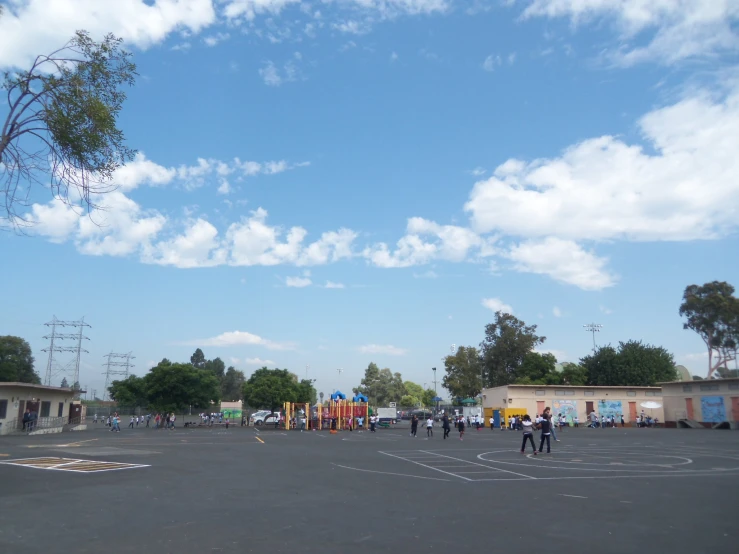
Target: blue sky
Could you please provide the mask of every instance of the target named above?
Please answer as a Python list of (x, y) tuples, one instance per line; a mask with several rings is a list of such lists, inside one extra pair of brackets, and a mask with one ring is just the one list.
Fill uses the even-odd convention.
[(356, 386), (370, 360), (428, 387), (451, 345), (477, 345), (496, 308), (508, 309), (548, 337), (543, 349), (574, 362), (592, 348), (584, 323), (602, 323), (599, 344), (638, 339), (664, 346), (695, 373), (705, 374), (706, 357), (701, 339), (683, 328), (678, 310), (684, 286), (718, 279), (739, 284), (737, 225), (739, 221), (739, 84), (737, 68), (739, 7), (733, 2), (574, 0), (339, 0), (329, 1), (275, 0), (12, 0), (0, 23), (0, 67), (24, 67), (34, 55), (60, 47), (77, 28), (120, 35), (134, 54), (141, 75), (124, 108), (121, 125), (139, 157), (116, 174), (117, 191), (100, 200), (109, 208), (88, 218), (33, 188), (28, 236), (0, 233), (4, 275), (12, 275), (0, 317), (0, 334), (20, 335), (31, 342), (42, 377), (46, 364), (43, 322), (84, 317), (92, 326), (81, 368), (81, 384), (102, 390), (104, 353), (133, 351), (138, 375), (163, 357), (186, 361), (197, 346), (248, 374), (261, 365), (285, 367), (315, 379), (322, 392)]

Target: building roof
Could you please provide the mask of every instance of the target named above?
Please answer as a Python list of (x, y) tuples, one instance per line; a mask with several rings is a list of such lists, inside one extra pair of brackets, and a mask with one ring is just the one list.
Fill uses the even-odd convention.
[(514, 384), (510, 384), (508, 385), (504, 385), (500, 387), (489, 387), (486, 390), (494, 388), (512, 387), (546, 389), (565, 389), (569, 388), (602, 389), (658, 389), (662, 387), (658, 386), (629, 386), (625, 385), (621, 386), (601, 386), (579, 385), (536, 385)]
[(29, 388), (59, 392), (66, 392), (71, 393), (73, 392), (71, 388), (56, 387), (44, 385), (30, 383), (18, 382), (0, 382), (0, 387), (9, 388), (13, 387), (22, 388)]
[(708, 383), (736, 382), (739, 381), (739, 377), (730, 377), (732, 378), (704, 379), (700, 380), (682, 381), (675, 381), (661, 382), (657, 384), (661, 386), (664, 385), (675, 385), (679, 384), (681, 385), (697, 383), (699, 384)]

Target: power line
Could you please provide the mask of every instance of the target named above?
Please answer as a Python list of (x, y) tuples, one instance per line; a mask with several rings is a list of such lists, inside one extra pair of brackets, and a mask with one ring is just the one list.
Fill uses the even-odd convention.
[[(123, 354), (112, 352), (104, 356), (107, 360), (105, 365), (106, 369), (105, 374), (106, 377), (105, 386), (103, 393), (103, 399), (107, 397), (110, 399), (109, 387), (111, 383), (111, 376), (121, 375), (125, 380), (129, 375), (129, 370), (131, 367), (135, 367), (130, 360), (135, 358), (131, 352)], [(122, 361), (114, 361), (116, 360), (124, 360)], [(114, 369), (116, 368), (123, 368), (121, 369)]]
[[(79, 369), (82, 352), (89, 353), (87, 350), (82, 348), (82, 340), (91, 340), (82, 334), (85, 327), (91, 328), (91, 325), (84, 322), (84, 317), (76, 321), (66, 321), (60, 320), (53, 316), (52, 321), (45, 323), (44, 325), (51, 328), (51, 334), (42, 337), (51, 341), (48, 348), (42, 349), (43, 352), (48, 352), (49, 354), (44, 382), (47, 386), (51, 386), (52, 377), (65, 372), (72, 367), (73, 388), (76, 389), (75, 396), (79, 395)], [(61, 368), (55, 367), (54, 353), (59, 353), (66, 352), (74, 353), (76, 357)], [(73, 333), (57, 333), (57, 327), (65, 327), (78, 328), (80, 331)], [(78, 342), (75, 346), (71, 346), (57, 343), (57, 341), (64, 341), (66, 340), (74, 340)]]

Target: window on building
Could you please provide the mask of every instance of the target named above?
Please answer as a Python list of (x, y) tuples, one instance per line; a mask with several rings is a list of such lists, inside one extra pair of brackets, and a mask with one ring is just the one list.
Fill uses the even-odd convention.
[(555, 396), (563, 396), (565, 395), (565, 391), (563, 390), (556, 390), (555, 392)]
[(700, 386), (700, 390), (703, 391), (715, 391), (719, 390), (719, 385), (717, 384), (701, 384)]
[(658, 395), (657, 391), (645, 391), (645, 396), (656, 396)]
[(573, 396), (575, 393), (575, 391), (573, 390), (566, 390), (565, 393), (566, 396)]
[(739, 389), (739, 383), (729, 383), (728, 388), (731, 390), (735, 390)]
[(683, 392), (692, 392), (692, 385), (683, 385), (682, 388)]
[(594, 396), (594, 391), (590, 391), (586, 390), (585, 392), (584, 390), (584, 396)]
[(7, 415), (7, 412), (8, 400), (0, 400), (0, 419), (5, 419)]
[(544, 396), (546, 395), (546, 391), (544, 390), (536, 390), (535, 393), (536, 396)]
[(627, 391), (627, 396), (632, 397), (636, 396), (636, 392), (634, 391)]
[(41, 404), (41, 408), (40, 412), (39, 417), (49, 417), (50, 413), (51, 403), (50, 401), (42, 401)]
[(56, 417), (63, 417), (64, 409), (64, 402), (59, 402), (58, 405), (58, 416)]

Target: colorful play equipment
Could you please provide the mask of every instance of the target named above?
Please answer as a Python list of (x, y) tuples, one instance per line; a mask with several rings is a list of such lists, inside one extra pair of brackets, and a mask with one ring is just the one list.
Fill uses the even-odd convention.
[(295, 416), (297, 421), (295, 428), (302, 429), (300, 418), (305, 417), (307, 421), (306, 429), (338, 431), (356, 427), (358, 418), (363, 418), (366, 427), (370, 413), (368, 401), (366, 396), (360, 394), (356, 395), (349, 400), (341, 391), (335, 391), (326, 404), (318, 403), (311, 409), (309, 404), (284, 403), (285, 421), (289, 423)]

